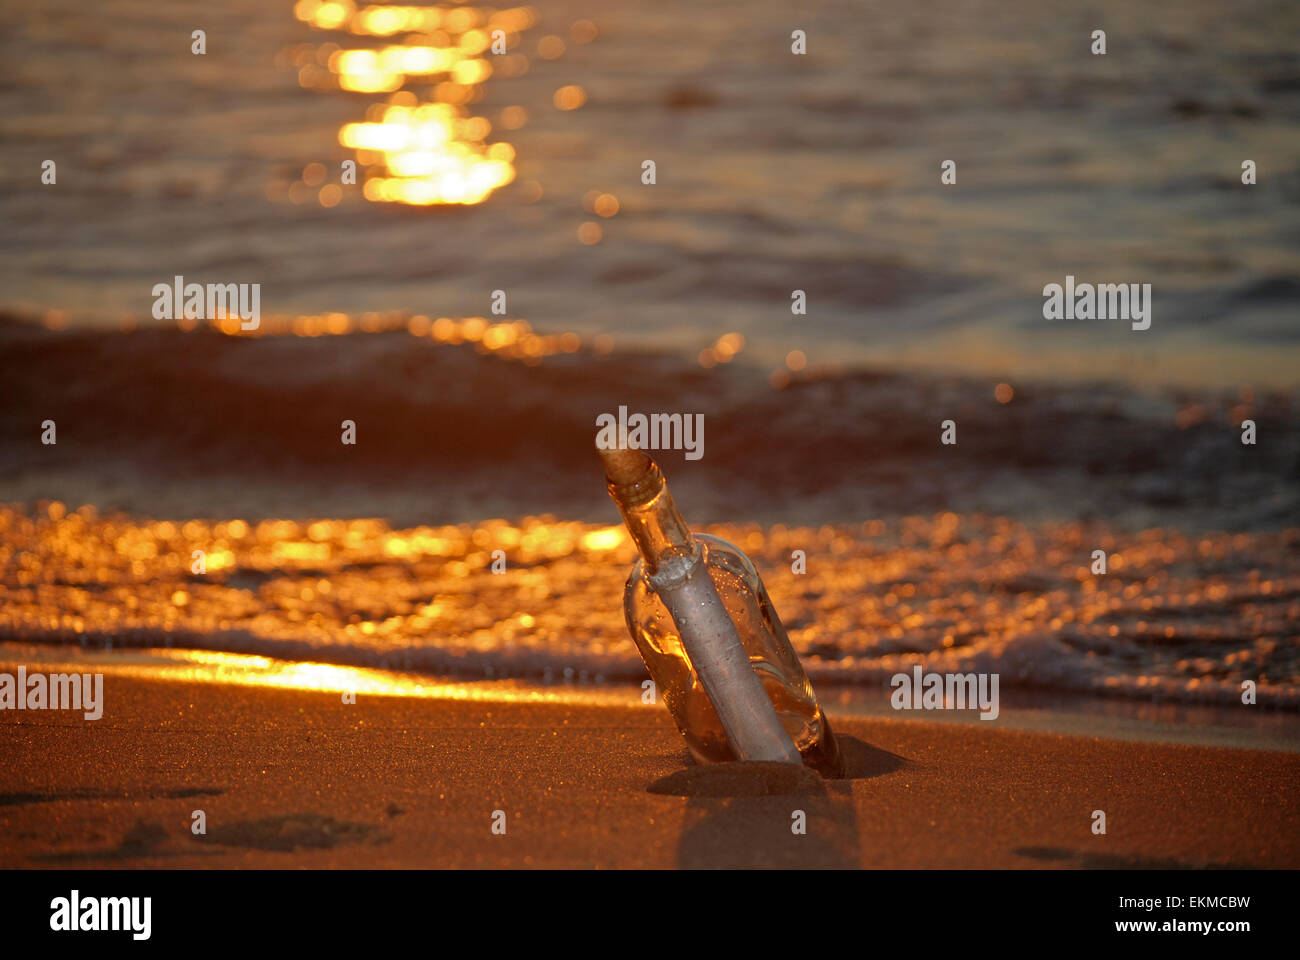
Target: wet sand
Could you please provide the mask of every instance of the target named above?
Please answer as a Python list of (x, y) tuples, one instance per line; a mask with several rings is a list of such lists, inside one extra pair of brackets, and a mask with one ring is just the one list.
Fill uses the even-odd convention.
[[(1300, 754), (1139, 743), (919, 721), (833, 718), (855, 778), (837, 782), (726, 767), (692, 768), (665, 712), (632, 708), (359, 696), (356, 705), (343, 704), (338, 694), (113, 677), (104, 718), (92, 724), (55, 711), (0, 712), (7, 755), (0, 779), (0, 867), (609, 867), (784, 866), (932, 868), (1300, 866)], [(207, 813), (206, 837), (190, 833), (194, 810)], [(1092, 812), (1106, 811), (1107, 835), (1092, 835)], [(807, 835), (790, 832), (794, 810), (807, 813)], [(506, 811), (506, 835), (491, 833), (494, 810)]]

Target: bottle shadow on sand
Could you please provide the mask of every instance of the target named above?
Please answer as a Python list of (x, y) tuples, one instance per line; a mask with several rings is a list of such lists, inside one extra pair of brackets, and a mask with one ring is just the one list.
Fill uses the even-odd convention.
[(885, 775), (901, 768), (907, 760), (851, 736), (837, 735), (847, 772), (845, 779), (825, 780), (808, 767), (782, 763), (740, 762), (694, 765), (654, 781), (647, 789), (651, 793), (689, 797), (689, 802), (679, 850), (678, 867), (691, 868), (857, 868), (860, 864), (858, 831), (852, 793), (852, 781)]

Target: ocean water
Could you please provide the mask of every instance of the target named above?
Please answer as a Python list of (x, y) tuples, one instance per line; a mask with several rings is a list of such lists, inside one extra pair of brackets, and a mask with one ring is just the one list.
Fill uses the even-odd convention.
[[(999, 672), (1004, 688), (1194, 704), (1238, 703), (1243, 679), (1257, 682), (1261, 706), (1300, 708), (1300, 529), (1296, 527), (1300, 441), (1291, 393), (1159, 393), (1093, 385), (1025, 388), (1008, 398), (981, 378), (804, 371), (776, 381), (741, 356), (705, 371), (670, 354), (604, 351), (527, 333), (509, 344), (474, 325), (441, 341), (429, 330), (243, 337), (209, 330), (57, 331), (14, 322), (0, 327), (8, 384), (17, 401), (0, 416), (0, 640), (104, 649), (174, 647), (474, 679), (596, 683), (633, 681), (644, 673), (621, 617), (622, 585), (634, 559), (591, 447), (596, 416), (625, 402), (632, 410), (680, 409), (704, 413), (703, 458), (658, 454), (689, 523), (733, 541), (754, 557), (816, 683), (878, 692), (896, 671)], [(961, 430), (956, 446), (940, 445), (935, 409), (951, 412)], [(1237, 423), (1249, 415), (1268, 442), (1243, 446)], [(58, 423), (58, 444), (40, 445), (37, 411)], [(357, 445), (339, 443), (342, 420), (357, 424)], [(1105, 576), (1091, 573), (1096, 549), (1108, 556)], [(807, 573), (792, 570), (793, 551), (807, 555)], [(194, 550), (206, 552), (206, 573), (193, 572)], [(498, 550), (507, 572), (490, 572)]]
[[(925, 1), (910, 4), (739, 2), (637, 4), (566, 0), (521, 9), (464, 4), (436, 42), (453, 44), (509, 12), (510, 54), (460, 57), (486, 63), (490, 77), (406, 76), (375, 93), (341, 88), (392, 83), (331, 73), (330, 53), (427, 43), (428, 31), (379, 37), (313, 26), (287, 0), (176, 4), (44, 2), (6, 6), (1, 33), (0, 131), (7, 159), (0, 173), (0, 307), (94, 324), (152, 323), (153, 285), (181, 275), (196, 281), (262, 283), (262, 310), (287, 315), (401, 310), (438, 318), (486, 315), (492, 290), (507, 291), (509, 314), (544, 332), (569, 331), (694, 355), (730, 331), (744, 335), (752, 358), (776, 366), (797, 349), (810, 361), (972, 370), (1006, 379), (1107, 378), (1197, 386), (1294, 386), (1300, 342), (1295, 316), (1300, 283), (1300, 51), (1300, 10), (1284, 0), (1136, 5)], [(339, 186), (341, 163), (359, 154), (340, 142), (346, 125), (364, 122), (390, 101), (452, 104), (484, 146), (507, 143), (515, 179), (474, 204), (420, 206), (366, 200), (364, 181), (382, 165), (362, 163), (358, 186)], [(1044, 321), (1042, 287), (1070, 275), (1081, 281), (1153, 285), (1152, 328), (1137, 333), (1121, 320)], [(556, 91), (577, 86), (586, 98), (580, 109), (559, 110)], [(1107, 29), (1108, 54), (1091, 55), (1091, 31)], [(616, 216), (591, 212), (600, 193), (616, 198)], [(790, 53), (792, 29), (808, 32), (808, 54)], [(58, 184), (40, 184), (41, 162), (57, 160)], [(791, 315), (791, 291), (807, 292), (808, 315)], [(957, 162), (957, 185), (940, 185), (940, 163)], [(207, 53), (191, 54), (192, 29), (206, 29)], [(1244, 159), (1258, 164), (1257, 185), (1239, 182)], [(657, 183), (641, 183), (643, 161), (656, 161)], [(600, 242), (583, 243), (584, 223), (600, 227)]]
[[(621, 528), (530, 517), (519, 522), (395, 529), (381, 520), (134, 523), (53, 503), (41, 513), (0, 512), (7, 558), (0, 590), (0, 637), (23, 642), (70, 643), (97, 648), (179, 647), (466, 678), (593, 683), (638, 680), (645, 672), (622, 621), (621, 588), (636, 554)], [(1127, 538), (1076, 526), (1029, 529), (1008, 520), (943, 516), (838, 527), (709, 526), (747, 551), (759, 565), (811, 677), (818, 683), (885, 686), (891, 676), (920, 663), (927, 671), (998, 673), (1004, 686), (1191, 702), (1239, 703), (1242, 680), (1254, 680), (1263, 706), (1300, 709), (1300, 649), (1294, 636), (1300, 580), (1297, 534), (1194, 536), (1159, 530)], [(1088, 547), (1104, 542), (1113, 572), (1104, 578), (1090, 575)], [(807, 573), (794, 573), (789, 560), (796, 548), (807, 555)], [(192, 572), (194, 550), (205, 551), (206, 573)], [(491, 571), (499, 550), (507, 569)]]
[[(1300, 168), (1300, 13), (1294, 4), (987, 4), (567, 3), (439, 8), (436, 26), (378, 36), (322, 28), (320, 4), (50, 2), (0, 10), (0, 140), (0, 660), (187, 649), (190, 657), (261, 658), (327, 680), (344, 667), (484, 683), (627, 685), (644, 675), (621, 618), (621, 586), (633, 559), (590, 446), (596, 416), (619, 410), (704, 414), (703, 459), (660, 458), (688, 521), (751, 552), (822, 696), (833, 703), (885, 700), (890, 675), (912, 668), (1001, 673), (1004, 688), (1048, 706), (1086, 698), (1189, 709), (1238, 703), (1243, 679), (1294, 729), (1300, 698), (1300, 443), (1297, 412)], [(233, 322), (155, 318), (153, 286), (181, 275), (191, 282), (261, 283), (262, 329), (244, 337)], [(1152, 322), (1043, 320), (1041, 288), (1065, 279), (1153, 284)], [(443, 75), (408, 78), (345, 52), (448, 57)], [(494, 58), (471, 33), (507, 23), (511, 53)], [(956, 447), (937, 443), (942, 420), (959, 423)], [(790, 54), (791, 30), (808, 31), (808, 56)], [(1109, 33), (1105, 58), (1087, 51), (1096, 27)], [(1259, 184), (1240, 184), (1241, 160), (1258, 163)], [(343, 419), (357, 423), (357, 446), (338, 443)], [(791, 290), (807, 292), (808, 315), (791, 315)], [(358, 184), (338, 183), (344, 161), (358, 161)], [(939, 184), (944, 159), (957, 161), (957, 185)], [(1097, 548), (1110, 559), (1104, 578), (1088, 571)], [(44, 420), (57, 421), (58, 444), (39, 443)], [(207, 53), (190, 53), (193, 29), (206, 30)], [(1258, 443), (1240, 443), (1242, 420), (1256, 422)], [(507, 293), (507, 314), (490, 314), (493, 290)], [(194, 549), (208, 553), (208, 573), (190, 572)], [(794, 549), (807, 552), (808, 574), (790, 571)], [(657, 183), (641, 183), (643, 161), (656, 161)], [(499, 548), (508, 572), (487, 568)]]

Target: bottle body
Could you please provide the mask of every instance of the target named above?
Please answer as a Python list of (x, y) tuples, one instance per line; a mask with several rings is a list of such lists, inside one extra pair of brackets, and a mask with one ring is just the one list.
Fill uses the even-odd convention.
[[(778, 717), (804, 762), (829, 778), (843, 775), (840, 753), (811, 686), (757, 571), (746, 555), (732, 544), (711, 535), (693, 534), (703, 563), (742, 642), (751, 664)], [(721, 762), (737, 759), (722, 724), (690, 658), (673, 617), (654, 588), (644, 559), (638, 561), (627, 581), (623, 606), (627, 625), (662, 698), (697, 762)]]

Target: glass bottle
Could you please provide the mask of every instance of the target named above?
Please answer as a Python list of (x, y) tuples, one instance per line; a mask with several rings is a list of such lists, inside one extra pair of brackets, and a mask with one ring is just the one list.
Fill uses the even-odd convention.
[(600, 450), (606, 469), (608, 488), (641, 555), (627, 581), (624, 599), (625, 620), (651, 677), (696, 760), (703, 763), (747, 759), (801, 761), (829, 778), (844, 775), (839, 751), (816, 696), (752, 562), (737, 547), (715, 536), (691, 533), (679, 513), (657, 464), (635, 450)]

